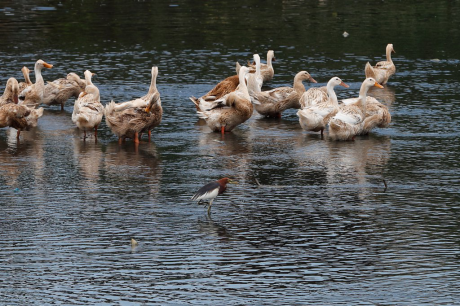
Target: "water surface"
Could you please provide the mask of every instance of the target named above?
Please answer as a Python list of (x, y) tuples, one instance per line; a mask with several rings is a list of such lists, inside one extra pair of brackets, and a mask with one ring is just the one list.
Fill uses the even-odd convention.
[[(92, 137), (84, 141), (72, 122), (73, 99), (60, 111), (59, 107), (47, 107), (35, 130), (22, 133), (18, 143), (13, 129), (0, 129), (0, 304), (13, 305), (91, 304), (208, 305), (390, 304), (394, 305), (459, 304), (460, 237), (459, 226), (459, 139), (460, 133), (458, 51), (460, 7), (458, 1), (427, 1), (414, 5), (394, 0), (378, 2), (307, 1), (230, 1), (188, 3), (180, 1), (77, 1), (0, 1), (0, 74), (3, 85), (11, 75), (22, 81), (21, 66), (31, 67), (39, 57), (55, 66), (43, 72), (45, 80), (55, 80), (73, 71), (82, 76), (86, 68), (96, 73), (93, 81), (100, 89), (102, 103), (126, 101), (144, 95), (149, 87), (151, 66), (159, 66), (158, 86), (164, 110), (163, 123), (154, 131), (151, 143), (144, 140), (137, 149), (131, 141), (118, 145), (116, 136), (102, 123), (97, 144)], [(235, 62), (245, 63), (256, 51), (263, 59), (268, 49), (275, 50), (275, 77), (267, 86), (273, 87), (290, 85), (296, 72), (307, 69), (321, 86), (337, 75), (352, 87), (336, 90), (339, 98), (357, 97), (366, 61), (374, 63), (383, 59), (386, 43), (394, 43), (397, 71), (386, 88), (369, 93), (390, 106), (393, 124), (350, 142), (333, 142), (301, 129), (294, 109), (284, 113), (281, 120), (268, 120), (256, 115), (223, 138), (199, 122), (188, 96), (201, 96), (217, 82), (234, 73)], [(240, 181), (214, 202), (211, 216), (206, 216), (206, 209), (188, 200), (206, 182), (230, 175)], [(130, 237), (138, 239), (140, 245), (131, 249)]]

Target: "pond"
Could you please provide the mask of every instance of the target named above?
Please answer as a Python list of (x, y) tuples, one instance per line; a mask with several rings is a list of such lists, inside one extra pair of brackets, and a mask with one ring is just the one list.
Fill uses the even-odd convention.
[[(455, 42), (460, 40), (460, 6), (458, 1), (422, 1), (416, 5), (395, 0), (345, 3), (341, 1), (250, 1), (188, 2), (175, 0), (145, 1), (0, 1), (0, 60), (1, 92), (10, 76), (22, 81), (21, 67), (32, 67), (39, 58), (55, 66), (42, 74), (48, 82), (74, 71), (82, 77), (87, 68), (96, 74), (92, 81), (100, 89), (102, 103), (127, 101), (144, 95), (149, 87), (151, 66), (159, 66), (157, 83), (164, 111), (162, 123), (155, 129), (150, 142), (144, 137), (137, 148), (130, 139), (120, 145), (104, 121), (100, 126), (98, 140), (83, 137), (71, 120), (74, 99), (68, 100), (63, 111), (57, 106), (46, 107), (36, 129), (22, 133), (18, 142), (14, 128), (0, 128), (0, 305), (299, 305), (388, 304), (393, 305), (460, 304), (460, 234), (460, 171), (459, 52)], [(306, 69), (323, 87), (332, 76), (340, 76), (351, 88), (336, 88), (339, 99), (355, 97), (364, 78), (364, 65), (384, 60), (386, 44), (394, 44), (396, 72), (384, 89), (371, 90), (370, 94), (389, 106), (393, 124), (350, 142), (338, 142), (301, 130), (295, 109), (285, 111), (281, 119), (266, 119), (257, 114), (223, 138), (200, 121), (189, 96), (202, 96), (218, 82), (235, 73), (235, 61), (243, 65), (257, 52), (264, 61), (268, 49), (275, 50), (275, 75), (266, 88), (292, 85), (294, 74)], [(211, 215), (189, 198), (205, 183), (228, 176), (239, 181), (214, 201)], [(131, 247), (130, 239), (135, 238), (140, 245)]]

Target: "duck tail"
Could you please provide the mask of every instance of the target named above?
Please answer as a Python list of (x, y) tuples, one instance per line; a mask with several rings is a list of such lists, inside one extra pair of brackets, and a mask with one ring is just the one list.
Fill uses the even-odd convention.
[(373, 77), (371, 78), (375, 78), (375, 73), (373, 68), (369, 62), (367, 62), (365, 66), (365, 72), (366, 78)]
[(189, 97), (189, 98), (194, 104), (197, 111), (201, 111), (200, 107), (199, 106), (199, 99), (193, 96)]
[(116, 105), (116, 103), (112, 100), (110, 103), (105, 106), (105, 113), (106, 117), (107, 115), (111, 115), (115, 109)]
[(380, 118), (379, 114), (374, 114), (374, 115), (367, 117), (364, 119), (361, 133), (359, 134), (367, 134), (375, 127), (380, 123)]
[(383, 111), (382, 118), (381, 122), (378, 125), (379, 128), (384, 128), (388, 127), (391, 122), (391, 115), (388, 109), (384, 109)]

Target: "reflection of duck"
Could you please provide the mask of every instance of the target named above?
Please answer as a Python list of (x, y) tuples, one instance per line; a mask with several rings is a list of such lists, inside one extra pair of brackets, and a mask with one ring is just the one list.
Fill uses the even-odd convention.
[(73, 148), (74, 150), (74, 158), (75, 162), (79, 167), (83, 176), (89, 181), (90, 185), (96, 185), (99, 178), (99, 173), (101, 170), (101, 165), (103, 161), (103, 150), (101, 146), (96, 143), (81, 142), (78, 138), (74, 138)]
[(396, 69), (394, 64), (391, 58), (391, 52), (395, 53), (393, 48), (393, 44), (388, 44), (386, 48), (386, 61), (379, 61), (373, 68), (369, 62), (367, 62), (365, 68), (365, 72), (366, 78), (374, 78), (378, 83), (382, 84), (386, 84), (391, 76), (395, 73)]
[[(104, 175), (113, 185), (117, 189), (125, 189), (129, 186), (145, 187), (149, 188), (147, 193), (152, 197), (156, 197), (159, 191), (162, 174), (161, 161), (154, 142), (144, 143), (140, 145), (138, 149), (128, 146), (120, 145), (115, 142), (111, 142), (107, 146), (103, 155), (103, 165)], [(96, 147), (97, 151), (100, 148)]]
[(45, 86), (43, 78), (41, 72), (43, 68), (51, 68), (54, 66), (47, 63), (42, 60), (38, 60), (35, 64), (35, 68), (34, 69), (36, 82), (23, 90), (19, 95), (20, 103), (25, 105), (29, 107), (36, 107), (40, 105), (43, 101), (44, 90)]

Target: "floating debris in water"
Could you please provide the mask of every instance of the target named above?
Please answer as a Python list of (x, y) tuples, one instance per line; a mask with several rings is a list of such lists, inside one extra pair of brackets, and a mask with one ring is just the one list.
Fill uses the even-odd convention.
[(134, 247), (138, 245), (138, 242), (133, 238), (131, 238), (131, 246)]
[(441, 60), (436, 58), (435, 59), (431, 59), (432, 62), (440, 62)]
[(344, 36), (342, 37), (346, 37), (345, 38), (349, 36), (349, 33), (345, 31), (345, 33), (344, 31), (342, 35)]

